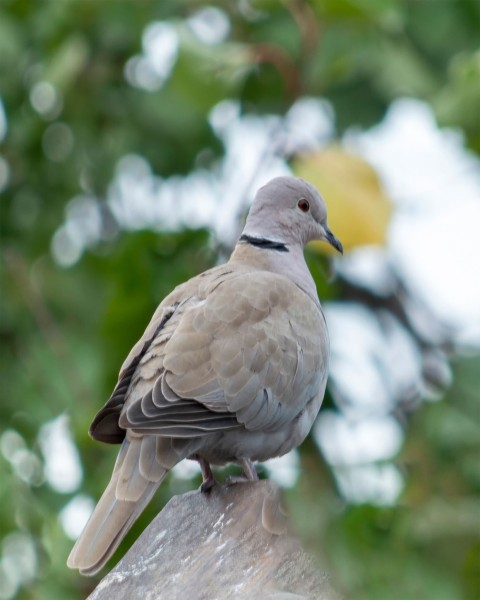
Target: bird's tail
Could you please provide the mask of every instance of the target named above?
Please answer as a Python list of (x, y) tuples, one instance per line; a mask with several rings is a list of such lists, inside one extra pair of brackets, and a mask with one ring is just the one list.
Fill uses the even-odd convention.
[(147, 436), (138, 437), (128, 436), (123, 443), (110, 481), (87, 524), (74, 546), (68, 558), (67, 564), (70, 568), (77, 569), (84, 575), (93, 575), (99, 571), (109, 559), (133, 524), (149, 502), (172, 465), (164, 466), (158, 462), (155, 436)]

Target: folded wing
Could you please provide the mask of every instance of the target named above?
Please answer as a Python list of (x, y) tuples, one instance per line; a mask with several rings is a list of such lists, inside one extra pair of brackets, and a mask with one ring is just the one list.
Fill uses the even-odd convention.
[(172, 316), (170, 325), (175, 325), (173, 332), (161, 331), (138, 362), (129, 397), (120, 417), (120, 426), (138, 433), (148, 433), (162, 436), (188, 438), (241, 427), (251, 430), (271, 431), (281, 427), (296, 417), (316, 392), (327, 371), (328, 348), (322, 312), (303, 292), (287, 279), (276, 274), (255, 272), (225, 278), (215, 285), (215, 292), (185, 304), (181, 314)]

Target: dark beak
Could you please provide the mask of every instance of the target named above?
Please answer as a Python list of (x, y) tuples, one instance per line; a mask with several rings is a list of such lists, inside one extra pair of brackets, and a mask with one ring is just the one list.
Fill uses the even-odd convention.
[(334, 235), (326, 225), (324, 225), (324, 228), (326, 237), (326, 241), (333, 247), (343, 255), (343, 247), (341, 243)]

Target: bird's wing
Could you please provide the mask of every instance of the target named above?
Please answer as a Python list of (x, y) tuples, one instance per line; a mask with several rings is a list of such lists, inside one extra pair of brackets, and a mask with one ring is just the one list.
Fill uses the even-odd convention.
[[(315, 395), (326, 376), (328, 365), (328, 341), (325, 321), (320, 309), (310, 298), (286, 277), (263, 271), (224, 272), (218, 276), (207, 279), (198, 296), (179, 308), (139, 360), (132, 382), (128, 400), (120, 417), (120, 426), (138, 433), (152, 433), (157, 435), (188, 438), (242, 426), (251, 431), (266, 431), (278, 429), (295, 418)], [(171, 334), (167, 333), (169, 325), (175, 328)]]
[[(131, 390), (133, 383), (146, 377), (148, 369), (142, 368), (140, 377), (139, 366), (146, 355), (152, 356), (152, 347), (161, 347), (170, 338), (187, 306), (198, 298), (199, 288), (204, 287), (205, 280), (209, 281), (222, 276), (225, 271), (229, 271), (225, 265), (220, 265), (201, 274), (178, 286), (163, 300), (156, 310), (143, 335), (133, 347), (124, 362), (120, 370), (118, 381), (109, 399), (94, 418), (89, 430), (90, 435), (94, 439), (108, 443), (121, 443), (125, 437), (125, 430), (119, 427), (119, 417)], [(157, 365), (154, 373), (158, 372)]]

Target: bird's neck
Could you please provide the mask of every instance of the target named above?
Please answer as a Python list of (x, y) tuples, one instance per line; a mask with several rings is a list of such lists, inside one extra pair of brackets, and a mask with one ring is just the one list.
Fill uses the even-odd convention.
[(301, 289), (310, 296), (313, 301), (318, 305), (319, 301), (315, 284), (305, 261), (302, 246), (298, 244), (287, 245), (277, 241), (253, 236), (242, 236), (236, 246), (230, 258), (229, 263), (238, 263), (250, 266), (256, 270), (273, 272), (287, 277)]

